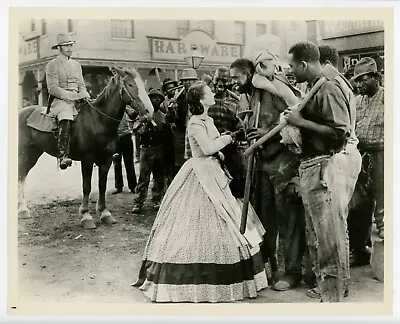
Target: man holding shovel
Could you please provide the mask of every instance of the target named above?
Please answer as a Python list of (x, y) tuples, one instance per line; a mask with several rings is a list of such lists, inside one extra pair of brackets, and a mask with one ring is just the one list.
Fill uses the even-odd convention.
[(361, 167), (361, 157), (352, 138), (354, 131), (355, 111), (354, 98), (351, 90), (340, 74), (335, 75), (326, 75), (319, 61), (320, 55), (318, 48), (315, 44), (308, 42), (301, 42), (292, 46), (289, 51), (289, 64), (297, 82), (301, 83), (307, 81), (310, 86), (315, 86), (323, 76), (326, 80), (301, 111), (292, 107), (285, 112), (286, 119), (289, 124), (300, 128), (302, 139), (302, 157), (299, 169), (300, 183), (300, 191), (305, 211), (307, 240), (321, 296), (322, 302), (335, 302), (342, 301), (347, 289), (347, 282), (345, 278), (348, 272), (348, 262), (347, 225), (346, 221), (348, 208)]
[[(301, 262), (305, 248), (304, 218), (301, 199), (296, 193), (294, 187), (294, 178), (296, 177), (299, 164), (295, 153), (291, 152), (281, 141), (282, 137), (278, 134), (258, 151), (256, 157), (254, 181), (255, 183), (252, 204), (267, 231), (262, 249), (264, 261), (270, 263), (272, 274), (272, 289), (282, 291), (293, 288), (301, 282), (302, 276)], [(274, 80), (263, 88), (263, 83), (269, 83), (264, 76), (258, 75), (256, 80), (255, 70), (250, 61), (245, 59), (238, 59), (231, 64), (231, 77), (238, 86), (239, 92), (248, 94), (250, 108), (256, 107), (259, 100), (259, 120), (258, 125), (254, 125), (255, 112), (249, 124), (254, 126), (248, 132), (248, 140), (258, 139), (279, 123), (280, 115), (288, 106), (284, 97), (279, 96), (280, 90), (288, 91), (295, 97), (288, 85), (280, 81)], [(285, 275), (279, 279), (278, 271), (277, 246), (278, 232), (283, 240), (285, 264)], [(278, 51), (269, 45), (268, 51), (254, 51), (254, 56), (259, 58)], [(268, 59), (262, 61), (269, 67)], [(278, 82), (277, 87), (273, 87), (275, 82)], [(253, 63), (259, 64), (257, 58)]]

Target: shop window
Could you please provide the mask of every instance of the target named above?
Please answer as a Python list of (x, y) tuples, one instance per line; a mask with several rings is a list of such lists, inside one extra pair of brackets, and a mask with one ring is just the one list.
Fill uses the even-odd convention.
[(266, 24), (256, 24), (256, 36), (262, 35), (266, 34)]
[(122, 38), (133, 39), (134, 37), (134, 20), (111, 20), (111, 37), (114, 38)]
[(178, 38), (180, 39), (184, 37), (188, 32), (190, 28), (189, 21), (190, 20), (178, 20), (177, 23), (177, 30)]
[(193, 29), (196, 29), (201, 30), (205, 32), (214, 37), (215, 33), (215, 25), (213, 20), (201, 20), (197, 21), (193, 21)]
[(42, 35), (46, 35), (47, 33), (47, 21), (44, 19), (43, 18), (41, 22), (42, 28)]
[(243, 45), (245, 44), (245, 23), (241, 21), (235, 21), (235, 37), (236, 43)]

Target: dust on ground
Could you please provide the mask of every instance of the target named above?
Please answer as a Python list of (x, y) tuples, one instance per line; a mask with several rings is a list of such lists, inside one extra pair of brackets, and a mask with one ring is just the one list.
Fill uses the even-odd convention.
[[(97, 191), (97, 178), (95, 169), (93, 180), (93, 193), (90, 200), (90, 210), (98, 228), (92, 230), (85, 230), (81, 228), (79, 210), (81, 191), (80, 169), (78, 163), (66, 172), (57, 170), (54, 158), (44, 156), (28, 177), (27, 190), (27, 197), (32, 217), (18, 220), (18, 239), (19, 299), (31, 302), (72, 302), (149, 303), (148, 299), (136, 288), (131, 287), (131, 283), (135, 281), (141, 265), (141, 257), (152, 225), (156, 215), (156, 211), (148, 200), (144, 207), (143, 213), (136, 215), (131, 213), (134, 195), (128, 191), (115, 195), (110, 194), (114, 184), (112, 169), (110, 171), (108, 183), (109, 190), (106, 197), (107, 206), (118, 223), (112, 226), (104, 226), (95, 214), (95, 206)], [(384, 293), (383, 284), (373, 278), (370, 265), (352, 269), (350, 293), (345, 302), (382, 302)], [(287, 303), (320, 302), (306, 296), (307, 287), (303, 285), (287, 292), (277, 292), (267, 289), (261, 291), (259, 297), (243, 302), (258, 303), (289, 302)]]

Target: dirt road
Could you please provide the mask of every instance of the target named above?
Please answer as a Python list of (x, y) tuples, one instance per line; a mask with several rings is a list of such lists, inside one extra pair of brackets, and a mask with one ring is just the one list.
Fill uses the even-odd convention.
[[(20, 298), (27, 301), (58, 302), (126, 302), (145, 303), (149, 302), (139, 290), (131, 287), (131, 283), (135, 280), (141, 263), (141, 258), (148, 234), (155, 217), (156, 212), (151, 205), (146, 204), (143, 215), (133, 215), (131, 211), (134, 194), (127, 191), (117, 195), (108, 194), (106, 199), (109, 208), (118, 223), (110, 228), (99, 223), (99, 217), (94, 218), (98, 226), (96, 230), (83, 230), (80, 224), (79, 208), (81, 191), (80, 167), (78, 163), (66, 171), (57, 170), (55, 159), (44, 155), (28, 177), (26, 195), (31, 211), (31, 219), (19, 219), (18, 240), (18, 253)], [(350, 295), (345, 302), (367, 302), (383, 300), (383, 284), (372, 278), (371, 270), (369, 266), (352, 269), (352, 278)], [(264, 290), (257, 299), (244, 301), (257, 303), (274, 302), (320, 302), (306, 296), (306, 287), (302, 286), (291, 291), (278, 293), (268, 289)], [(95, 215), (95, 199), (97, 195), (97, 175), (95, 170), (93, 180), (93, 193), (90, 206), (93, 217)], [(110, 170), (108, 186), (109, 190), (113, 189), (113, 174)]]

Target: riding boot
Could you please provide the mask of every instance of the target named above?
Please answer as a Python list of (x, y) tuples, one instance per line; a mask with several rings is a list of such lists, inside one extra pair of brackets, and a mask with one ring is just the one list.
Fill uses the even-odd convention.
[(64, 170), (68, 167), (72, 165), (72, 160), (69, 156), (69, 148), (70, 136), (72, 125), (72, 121), (70, 120), (61, 120), (59, 123), (59, 136), (58, 141), (59, 157), (58, 155), (60, 169)]

